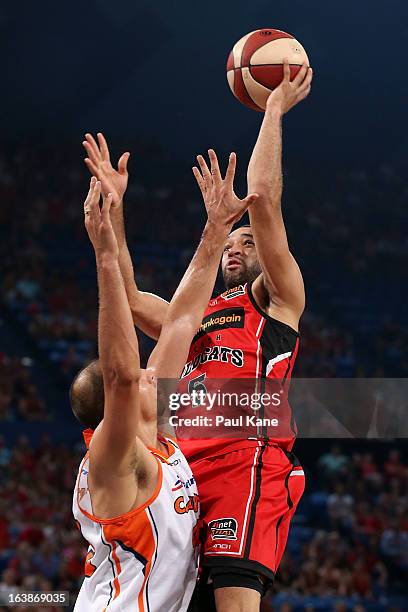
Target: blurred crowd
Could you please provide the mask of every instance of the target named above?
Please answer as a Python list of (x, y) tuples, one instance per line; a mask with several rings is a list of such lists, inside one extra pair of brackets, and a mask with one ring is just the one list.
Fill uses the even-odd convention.
[(0, 574), (0, 601), (2, 592), (37, 591), (47, 591), (54, 590), (76, 592), (82, 579), (86, 547), (80, 533), (76, 528), (71, 512), (72, 496), (82, 445), (73, 450), (65, 446), (55, 446), (45, 434), (35, 449), (25, 436), (21, 436), (16, 444), (10, 449), (5, 440), (0, 439)]
[[(310, 465), (305, 461), (307, 488), (291, 528), (287, 550), (276, 578), (274, 611), (286, 602), (297, 601), (295, 608), (304, 597), (317, 598), (321, 601), (343, 601), (349, 606), (359, 603), (363, 611), (375, 604), (378, 610), (388, 610), (393, 597), (403, 593), (408, 573), (408, 464), (398, 449), (389, 444), (378, 453), (374, 443), (361, 443), (362, 452), (346, 453), (337, 444)], [(23, 590), (52, 590), (77, 592), (82, 580), (86, 545), (74, 523), (71, 513), (72, 494), (77, 470), (84, 449), (81, 442), (73, 449), (53, 444), (45, 434), (35, 448), (23, 435), (11, 449), (5, 440), (0, 441), (0, 593)], [(321, 609), (309, 606), (308, 610)]]
[(49, 418), (44, 401), (39, 392), (31, 373), (30, 366), (30, 360), (19, 357), (12, 357), (0, 352), (0, 421), (15, 422), (23, 421), (32, 422), (44, 422)]
[(376, 457), (375, 448), (366, 443), (361, 445), (362, 452), (354, 452), (351, 456), (343, 452), (337, 444), (330, 451), (322, 455), (308, 476), (308, 485), (291, 532), (288, 548), (277, 577), (276, 587), (280, 598), (301, 596), (314, 597), (323, 600), (328, 597), (346, 600), (350, 605), (361, 600), (385, 606), (389, 603), (389, 596), (391, 592), (404, 593), (408, 573), (408, 467), (397, 448), (390, 448), (383, 461)]

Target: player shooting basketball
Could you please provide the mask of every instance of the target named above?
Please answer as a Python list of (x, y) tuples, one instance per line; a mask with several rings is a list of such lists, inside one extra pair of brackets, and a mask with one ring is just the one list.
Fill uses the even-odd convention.
[(190, 345), (212, 291), (224, 242), (232, 225), (257, 197), (253, 195), (240, 201), (232, 191), (236, 159), (232, 154), (225, 179), (219, 190), (215, 190), (201, 242), (167, 310), (159, 340), (144, 373), (140, 369), (137, 339), (119, 262), (120, 250), (111, 219), (112, 193), (106, 196), (100, 209), (101, 183), (93, 177), (84, 207), (86, 228), (95, 251), (99, 292), (99, 360), (86, 368), (76, 377), (71, 390), (72, 407), (80, 422), (89, 428), (85, 435), (88, 451), (79, 469), (73, 502), (73, 511), (79, 527), (89, 546), (85, 569), (85, 578), (74, 609), (79, 612), (99, 609), (182, 612), (187, 609), (196, 580), (196, 555), (193, 542), (199, 507), (196, 485), (189, 466), (174, 440), (159, 433), (157, 427), (156, 384), (157, 378), (177, 378), (182, 370)]
[[(245, 325), (211, 330), (211, 326), (205, 325), (205, 347), (202, 335), (193, 342), (186, 364), (197, 363), (195, 368), (187, 368), (182, 382), (186, 387), (195, 380), (246, 378), (289, 380), (297, 353), (299, 340), (298, 326), (305, 302), (303, 282), (299, 268), (289, 250), (281, 208), (282, 182), (282, 117), (291, 108), (306, 97), (311, 89), (312, 71), (305, 64), (291, 83), (289, 64), (284, 62), (284, 80), (270, 95), (261, 129), (248, 169), (248, 189), (259, 193), (259, 201), (250, 213), (251, 226), (238, 229), (230, 234), (225, 242), (222, 260), (222, 271), (227, 288), (239, 287), (211, 301), (203, 318), (207, 322), (216, 315), (222, 321), (223, 310), (239, 308)], [(295, 437), (294, 430), (288, 438), (266, 438), (231, 441), (210, 439), (184, 441), (183, 448), (192, 466), (201, 496), (201, 515), (207, 528), (203, 558), (214, 589), (218, 612), (250, 612), (259, 610), (260, 599), (272, 581), (285, 549), (290, 522), (304, 488), (303, 472), (291, 451)], [(134, 285), (130, 259), (122, 258), (123, 271), (135, 324), (157, 337), (167, 305), (157, 297), (139, 292)], [(113, 184), (117, 187), (118, 224), (124, 224), (121, 203), (127, 182), (125, 164), (116, 171), (112, 169), (105, 141), (99, 134), (99, 146), (87, 135), (88, 166), (108, 188)], [(201, 173), (196, 167), (194, 171), (207, 207), (211, 201), (211, 193), (220, 186), (219, 169), (214, 152), (210, 150), (211, 172), (202, 157), (198, 158)], [(227, 539), (213, 529), (226, 521), (231, 521)], [(239, 351), (240, 359), (238, 366), (228, 357), (234, 351)], [(199, 598), (203, 611), (208, 609), (202, 592)]]

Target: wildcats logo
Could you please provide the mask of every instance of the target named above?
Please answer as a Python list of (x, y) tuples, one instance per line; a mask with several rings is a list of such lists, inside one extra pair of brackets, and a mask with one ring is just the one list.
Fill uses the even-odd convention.
[(244, 355), (242, 349), (233, 349), (229, 347), (217, 346), (207, 347), (191, 361), (187, 362), (180, 377), (181, 379), (187, 376), (200, 366), (210, 361), (218, 361), (226, 363), (230, 363), (236, 367), (243, 367), (244, 361)]
[(203, 320), (199, 330), (192, 341), (195, 342), (199, 338), (208, 333), (222, 329), (231, 328), (244, 328), (245, 322), (245, 312), (243, 307), (239, 307), (235, 308), (223, 309), (211, 315), (206, 316)]
[(237, 540), (237, 532), (238, 526), (237, 521), (233, 518), (223, 518), (214, 520), (209, 522), (209, 527), (211, 534), (213, 540)]
[(246, 291), (244, 285), (240, 285), (236, 287), (231, 289), (230, 289), (225, 292), (221, 294), (221, 296), (224, 300), (228, 300), (232, 299), (241, 295), (245, 295)]

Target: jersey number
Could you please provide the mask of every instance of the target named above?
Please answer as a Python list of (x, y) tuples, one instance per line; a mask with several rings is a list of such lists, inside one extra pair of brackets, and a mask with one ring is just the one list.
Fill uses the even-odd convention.
[[(204, 373), (190, 380), (188, 384), (188, 392), (191, 397), (191, 402), (193, 407), (197, 407), (205, 404), (204, 396), (207, 395), (207, 389), (204, 383), (206, 377), (206, 373)], [(202, 398), (199, 398), (201, 394)]]

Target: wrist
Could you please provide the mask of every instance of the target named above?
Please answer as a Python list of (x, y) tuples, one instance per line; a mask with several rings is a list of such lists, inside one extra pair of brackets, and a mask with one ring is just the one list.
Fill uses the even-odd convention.
[(105, 268), (113, 267), (118, 265), (118, 254), (110, 252), (96, 251), (96, 262), (98, 267)]
[(206, 224), (204, 229), (203, 236), (207, 234), (211, 236), (212, 240), (215, 238), (219, 238), (220, 240), (224, 240), (229, 234), (231, 230), (233, 223), (229, 222), (224, 219), (218, 219), (214, 217), (208, 217)]
[(273, 98), (268, 100), (265, 113), (267, 116), (278, 121), (280, 121), (282, 118), (284, 114), (284, 110), (283, 110), (281, 102)]

